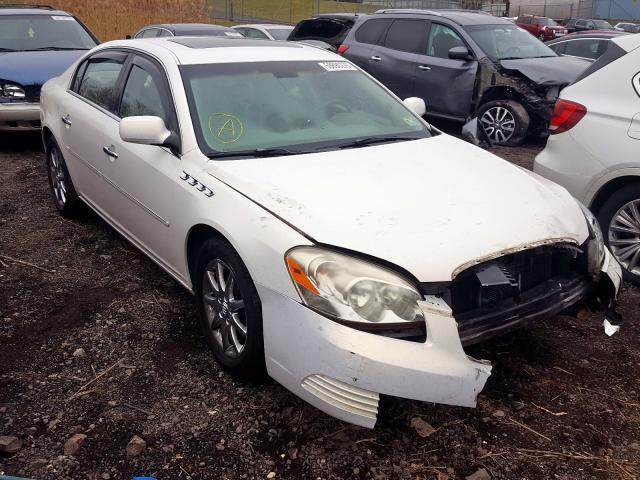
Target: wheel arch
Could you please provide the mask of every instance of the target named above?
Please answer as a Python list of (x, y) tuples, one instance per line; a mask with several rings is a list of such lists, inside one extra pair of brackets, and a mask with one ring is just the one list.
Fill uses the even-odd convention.
[(47, 126), (43, 126), (42, 129), (41, 133), (43, 144), (46, 153), (47, 149), (48, 141), (53, 138), (54, 138), (53, 132)]
[(225, 240), (237, 253), (237, 250), (227, 238), (224, 234), (214, 227), (208, 224), (202, 223), (198, 223), (190, 228), (185, 243), (185, 256), (192, 288), (193, 290), (195, 285), (194, 278), (196, 267), (197, 252), (205, 241), (211, 238), (220, 238)]
[(617, 191), (626, 186), (636, 184), (640, 185), (640, 174), (638, 175), (626, 175), (614, 178), (602, 185), (594, 196), (589, 206), (589, 207), (596, 215), (607, 200), (609, 198)]

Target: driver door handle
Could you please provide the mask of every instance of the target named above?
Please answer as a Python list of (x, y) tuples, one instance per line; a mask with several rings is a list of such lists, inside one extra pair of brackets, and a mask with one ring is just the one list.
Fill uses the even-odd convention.
[(71, 118), (69, 114), (65, 114), (65, 115), (61, 117), (61, 121), (65, 124), (69, 126), (73, 125), (72, 124)]
[(116, 153), (114, 149), (115, 147), (112, 145), (108, 146), (103, 146), (103, 152), (107, 155), (115, 159), (116, 159), (119, 157), (117, 153)]
[(370, 59), (374, 61), (378, 62), (382, 60), (380, 56), (374, 55), (375, 56), (371, 56)]
[(418, 67), (420, 70), (427, 71), (431, 70), (431, 67), (426, 65), (419, 65)]

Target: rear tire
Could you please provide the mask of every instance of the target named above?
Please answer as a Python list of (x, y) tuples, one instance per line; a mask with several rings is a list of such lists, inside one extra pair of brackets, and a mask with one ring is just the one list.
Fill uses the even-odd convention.
[(48, 177), (49, 189), (53, 202), (57, 210), (64, 216), (70, 218), (74, 218), (80, 215), (84, 209), (84, 205), (77, 194), (63, 156), (61, 151), (54, 139), (50, 138), (47, 142), (46, 157), (46, 164)]
[(518, 102), (511, 100), (496, 100), (485, 103), (479, 108), (477, 117), (486, 135), (494, 145), (511, 146), (516, 146), (521, 144), (526, 138), (530, 122), (530, 118), (525, 108)]
[(611, 195), (604, 203), (598, 213), (597, 217), (603, 232), (605, 242), (614, 256), (618, 259), (622, 266), (624, 279), (635, 285), (640, 286), (640, 184), (625, 186)]
[(239, 255), (227, 241), (221, 238), (210, 238), (203, 243), (197, 254), (194, 282), (194, 289), (196, 294), (198, 315), (203, 334), (217, 361), (233, 375), (245, 379), (258, 380), (263, 378), (266, 370), (264, 352), (261, 303), (254, 283), (247, 269)]

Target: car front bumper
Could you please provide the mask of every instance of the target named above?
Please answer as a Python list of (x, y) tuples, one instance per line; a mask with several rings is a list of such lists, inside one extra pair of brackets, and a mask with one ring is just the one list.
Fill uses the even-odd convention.
[[(380, 394), (429, 402), (470, 407), (475, 407), (477, 395), (483, 388), (492, 368), (489, 362), (475, 359), (467, 355), (463, 348), (457, 322), (447, 304), (439, 297), (427, 296), (419, 304), (426, 320), (427, 342), (415, 342), (367, 333), (341, 325), (266, 286), (257, 285), (262, 303), (265, 355), (268, 374), (293, 393), (326, 413), (350, 423), (370, 428), (376, 424)], [(600, 284), (605, 283), (606, 295), (616, 297), (620, 286), (621, 270), (615, 259), (607, 252), (599, 285), (593, 284), (600, 299), (603, 295)]]
[(0, 131), (34, 131), (40, 129), (40, 107), (39, 103), (0, 103)]

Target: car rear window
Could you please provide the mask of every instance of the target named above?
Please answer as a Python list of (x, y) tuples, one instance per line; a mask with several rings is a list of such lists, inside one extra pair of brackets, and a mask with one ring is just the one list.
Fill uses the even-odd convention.
[(305, 20), (299, 23), (290, 35), (289, 40), (293, 40), (312, 39), (324, 41), (336, 47), (340, 45), (355, 22), (348, 19), (320, 18)]
[(586, 69), (573, 83), (577, 83), (587, 77), (609, 64), (625, 55), (627, 52), (622, 48), (613, 42), (610, 41), (604, 54), (601, 56)]
[(382, 36), (392, 22), (392, 19), (372, 19), (367, 21), (358, 28), (355, 33), (355, 38), (357, 42), (368, 44), (377, 44), (380, 40)]

